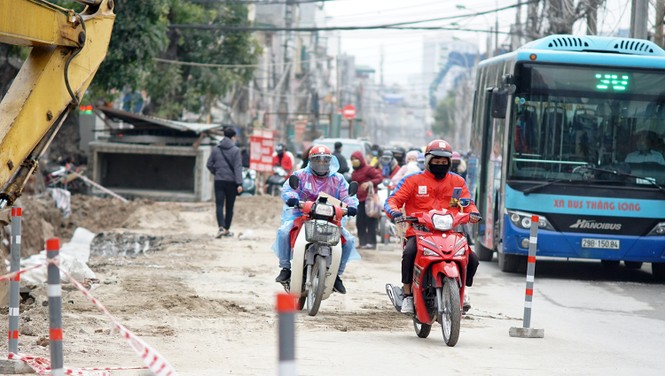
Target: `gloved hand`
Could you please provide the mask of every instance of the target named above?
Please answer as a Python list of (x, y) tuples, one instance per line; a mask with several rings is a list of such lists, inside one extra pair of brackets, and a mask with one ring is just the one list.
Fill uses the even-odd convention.
[(286, 205), (290, 207), (294, 207), (298, 205), (300, 199), (293, 197), (291, 198), (290, 198), (286, 201)]
[(482, 218), (480, 214), (481, 213), (475, 212), (471, 212), (469, 216), (470, 220), (471, 223), (475, 223), (479, 222)]
[(356, 216), (357, 214), (357, 208), (355, 207), (348, 207), (347, 210), (347, 215), (350, 216)]
[(397, 210), (391, 210), (389, 213), (389, 214), (393, 221), (397, 221), (399, 218), (403, 216), (403, 214), (401, 211)]

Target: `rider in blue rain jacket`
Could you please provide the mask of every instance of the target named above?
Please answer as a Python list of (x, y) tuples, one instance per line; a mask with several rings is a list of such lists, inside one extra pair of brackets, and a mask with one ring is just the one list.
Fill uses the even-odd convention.
[[(340, 200), (348, 206), (348, 216), (355, 216), (357, 212), (358, 200), (355, 196), (349, 196), (348, 192), (349, 184), (342, 175), (338, 173), (339, 163), (327, 146), (315, 145), (309, 150), (309, 164), (304, 168), (292, 173), (300, 179), (299, 188), (295, 190), (289, 186), (288, 180), (284, 183), (282, 191), (282, 198), (285, 204), (282, 211), (281, 222), (273, 248), (279, 259), (279, 265), (282, 269), (275, 281), (283, 284), (291, 278), (291, 250), (289, 233), (293, 227), (294, 220), (302, 215), (301, 209), (292, 207), (299, 201), (313, 201), (318, 197), (319, 193), (324, 192)], [(334, 291), (345, 294), (346, 290), (340, 277), (343, 273), (349, 260), (360, 259), (360, 256), (356, 250), (354, 237), (344, 227), (346, 217), (342, 222), (342, 236), (344, 240), (342, 247), (342, 255), (338, 274), (333, 287)]]

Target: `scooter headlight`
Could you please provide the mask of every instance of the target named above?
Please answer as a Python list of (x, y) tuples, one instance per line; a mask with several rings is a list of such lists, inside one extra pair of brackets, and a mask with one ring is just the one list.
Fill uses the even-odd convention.
[(315, 208), (314, 209), (315, 214), (320, 216), (327, 217), (332, 217), (334, 213), (334, 209), (332, 206), (328, 205), (316, 204)]
[(435, 228), (436, 229), (440, 231), (447, 231), (451, 229), (453, 225), (453, 219), (452, 215), (448, 214), (443, 215), (437, 214), (432, 216), (432, 221)]

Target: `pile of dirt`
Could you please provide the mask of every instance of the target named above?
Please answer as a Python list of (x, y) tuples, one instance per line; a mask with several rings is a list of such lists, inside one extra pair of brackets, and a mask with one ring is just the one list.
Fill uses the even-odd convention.
[[(124, 203), (114, 198), (106, 198), (84, 195), (72, 195), (71, 200), (71, 214), (65, 217), (60, 209), (56, 208), (55, 203), (49, 195), (23, 195), (20, 200), (16, 202), (14, 206), (23, 208), (22, 226), (21, 257), (24, 258), (37, 253), (44, 249), (45, 240), (52, 237), (58, 237), (63, 242), (67, 242), (72, 236), (77, 227), (82, 227), (94, 232), (98, 232), (111, 228), (121, 227), (125, 221), (138, 207), (151, 204), (147, 201), (133, 202)], [(10, 226), (6, 225), (11, 222), (10, 209), (8, 208), (2, 211), (2, 221), (5, 225), (2, 229), (2, 251), (5, 256), (9, 255), (10, 233)]]

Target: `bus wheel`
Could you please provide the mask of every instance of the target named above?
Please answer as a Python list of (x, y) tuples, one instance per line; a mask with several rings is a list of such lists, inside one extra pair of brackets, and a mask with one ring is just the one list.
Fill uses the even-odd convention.
[(625, 261), (624, 259), (624, 264), (627, 269), (634, 269), (636, 270), (641, 268), (643, 264), (643, 262), (633, 261)]
[(620, 264), (620, 260), (601, 260), (601, 263), (603, 267), (607, 270), (613, 270), (618, 268)]
[(506, 254), (501, 251), (497, 251), (498, 265), (502, 272), (513, 273), (518, 273), (526, 270), (526, 257), (524, 256), (510, 254)]
[(491, 249), (485, 247), (479, 242), (481, 241), (476, 241), (475, 248), (475, 252), (476, 252), (478, 256), (480, 261), (492, 261), (494, 253)]
[(654, 277), (658, 280), (663, 281), (665, 281), (665, 263), (652, 263), (652, 273)]

